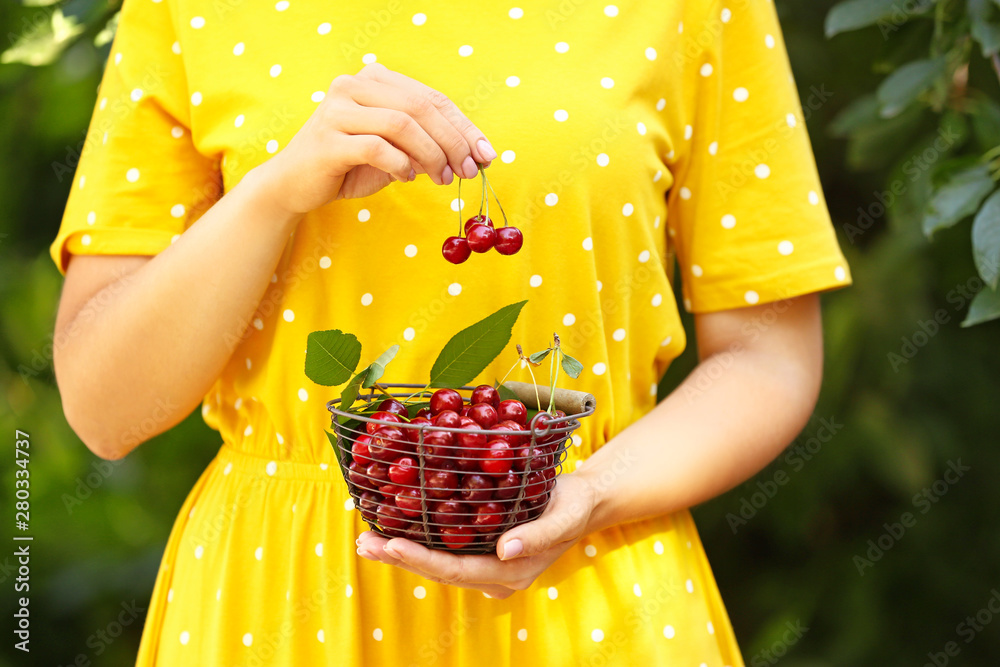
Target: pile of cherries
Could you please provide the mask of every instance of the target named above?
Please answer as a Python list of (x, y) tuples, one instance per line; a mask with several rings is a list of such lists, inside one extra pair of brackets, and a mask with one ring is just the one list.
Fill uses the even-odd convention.
[(474, 389), (467, 404), (455, 389), (435, 390), (427, 406), (411, 417), (406, 405), (395, 399), (385, 399), (364, 425), (364, 432), (353, 432), (343, 441), (351, 450), (345, 474), (362, 517), (386, 535), (411, 539), (431, 547), (488, 549), (505, 530), (539, 516), (548, 501), (570, 430), (564, 411), (539, 412), (528, 425), (528, 410), (520, 400), (502, 400), (494, 387), (482, 384)]
[(508, 225), (495, 230), (493, 221), (482, 213), (467, 220), (464, 225), (465, 237), (459, 236), (450, 236), (444, 243), (442, 249), (443, 257), (453, 264), (461, 264), (469, 258), (472, 252), (483, 253), (493, 249), (503, 255), (512, 255), (517, 253), (523, 245), (523, 234), (518, 228)]

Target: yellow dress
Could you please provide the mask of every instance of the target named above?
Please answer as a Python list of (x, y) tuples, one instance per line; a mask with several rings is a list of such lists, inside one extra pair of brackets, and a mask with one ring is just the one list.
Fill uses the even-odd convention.
[[(847, 285), (851, 280), (830, 223), (772, 2), (615, 0), (617, 4), (530, 0), (467, 2), (213, 2), (190, 0), (126, 0), (59, 235), (51, 254), (63, 271), (68, 254), (157, 254), (177, 239), (220, 194), (283, 147), (322, 100), (332, 78), (377, 61), (446, 93), (484, 130), (500, 154), (488, 173), (513, 223), (525, 231), (525, 246), (517, 256), (479, 255), (456, 267), (441, 258), (441, 242), (458, 227), (457, 184), (438, 188), (424, 176), (361, 200), (336, 201), (306, 216), (288, 242), (268, 291), (203, 406), (205, 421), (220, 433), (221, 447), (180, 510), (157, 578), (138, 658), (138, 665), (621, 665), (734, 666), (744, 664), (689, 512), (618, 526), (588, 536), (539, 577), (531, 588), (500, 602), (478, 592), (440, 585), (356, 555), (355, 537), (366, 528), (352, 504), (323, 429), (330, 425), (325, 403), (340, 392), (311, 383), (302, 372), (307, 334), (337, 327), (360, 336), (365, 364), (394, 342), (402, 346), (384, 381), (423, 382), (436, 353), (452, 333), (509, 303), (528, 298), (507, 352), (480, 378), (490, 382), (511, 364), (514, 343), (540, 350), (555, 330), (586, 372), (566, 386), (595, 393), (599, 407), (569, 447), (568, 471), (654, 406), (657, 379), (686, 344), (671, 286), (676, 257), (688, 310), (704, 314)], [(478, 210), (478, 181), (464, 183), (462, 218)]]

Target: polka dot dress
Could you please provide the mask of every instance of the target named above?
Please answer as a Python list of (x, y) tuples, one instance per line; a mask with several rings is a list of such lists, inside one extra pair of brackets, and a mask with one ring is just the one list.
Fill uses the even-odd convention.
[[(445, 92), (485, 130), (499, 154), (489, 175), (513, 223), (525, 231), (525, 246), (517, 256), (477, 255), (458, 267), (445, 262), (439, 248), (460, 221), (478, 212), (478, 181), (438, 188), (424, 176), (362, 200), (339, 200), (308, 214), (290, 238), (258, 308), (232, 337), (233, 357), (203, 401), (202, 414), (223, 443), (178, 514), (155, 585), (137, 664), (216, 665), (646, 664), (721, 667), (744, 664), (689, 512), (621, 525), (587, 536), (524, 591), (501, 601), (358, 558), (354, 540), (365, 527), (353, 507), (326, 436), (326, 404), (339, 391), (310, 383), (302, 371), (306, 337), (313, 330), (338, 328), (358, 334), (368, 360), (396, 342), (402, 347), (384, 380), (419, 382), (450, 334), (508, 303), (528, 299), (510, 343), (541, 350), (555, 330), (586, 372), (565, 386), (595, 393), (600, 410), (572, 438), (566, 472), (654, 406), (657, 379), (686, 346), (671, 281), (679, 265), (686, 309), (701, 313), (757, 305), (845, 285), (851, 280), (831, 228), (772, 3), (705, 0), (601, 3), (480, 2), (456, 13), (432, 2), (259, 2), (222, 12), (191, 0), (126, 1), (52, 258), (63, 271), (70, 255), (156, 254), (175, 244), (204, 212), (251, 169), (279, 153), (324, 99), (332, 79), (376, 61)], [(500, 377), (513, 360), (506, 352), (481, 378)]]

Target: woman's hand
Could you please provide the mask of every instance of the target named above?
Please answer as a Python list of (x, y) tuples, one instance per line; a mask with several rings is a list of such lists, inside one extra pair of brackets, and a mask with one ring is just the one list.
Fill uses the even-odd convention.
[(551, 500), (542, 514), (537, 519), (514, 528), (501, 535), (497, 545), (497, 555), (462, 555), (429, 549), (412, 541), (400, 538), (386, 539), (371, 531), (363, 532), (358, 540), (358, 554), (368, 559), (397, 566), (435, 582), (479, 590), (494, 598), (505, 599), (515, 592), (528, 588), (536, 578), (588, 532), (587, 528), (595, 503), (595, 494), (589, 483), (574, 473), (557, 476)]
[(356, 75), (342, 75), (335, 78), (322, 102), (284, 149), (258, 168), (275, 204), (282, 210), (295, 214), (306, 213), (336, 199), (365, 197), (378, 191), (393, 181), (413, 181), (417, 173), (427, 173), (436, 184), (451, 184), (454, 175), (471, 179), (479, 173), (477, 163), (489, 164), (497, 155), (483, 134), (445, 95), (421, 83), (378, 64), (369, 64)]

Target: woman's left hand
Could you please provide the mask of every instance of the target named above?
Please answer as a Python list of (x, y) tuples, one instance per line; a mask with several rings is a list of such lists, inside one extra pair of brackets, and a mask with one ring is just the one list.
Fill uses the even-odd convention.
[(557, 477), (549, 504), (537, 519), (513, 528), (502, 535), (497, 544), (497, 554), (463, 555), (429, 549), (413, 541), (401, 538), (388, 539), (370, 531), (363, 532), (357, 540), (359, 556), (397, 566), (435, 582), (479, 590), (494, 598), (505, 599), (517, 591), (527, 589), (541, 573), (584, 536), (596, 503), (596, 494), (593, 486), (579, 474), (565, 474)]

